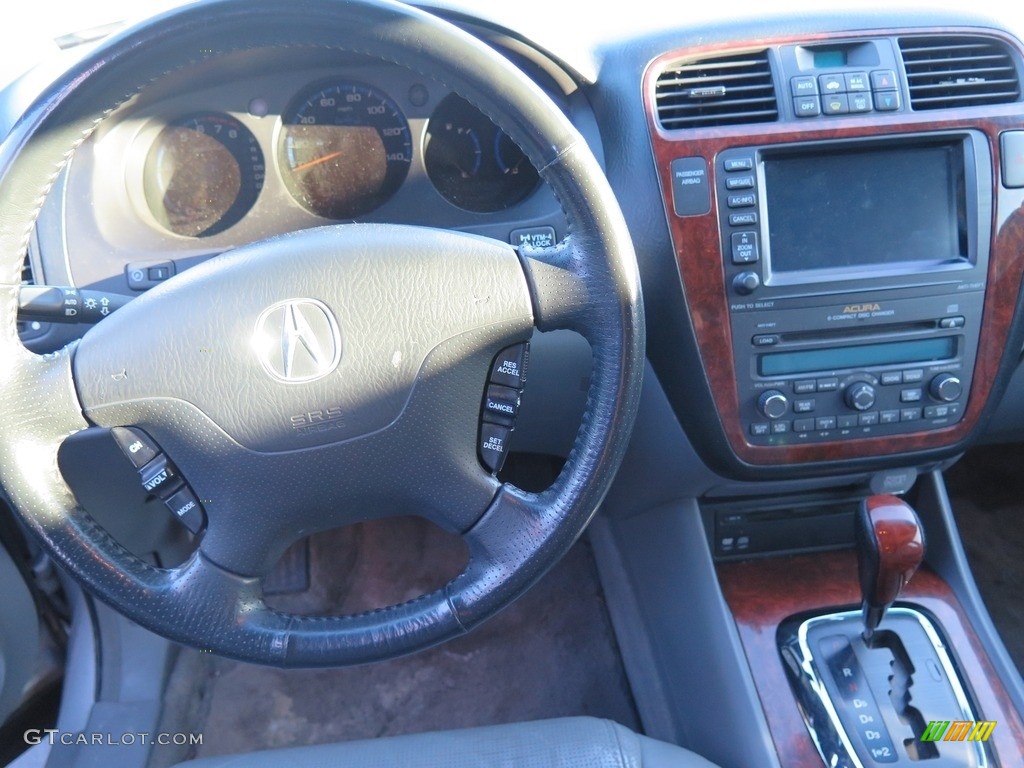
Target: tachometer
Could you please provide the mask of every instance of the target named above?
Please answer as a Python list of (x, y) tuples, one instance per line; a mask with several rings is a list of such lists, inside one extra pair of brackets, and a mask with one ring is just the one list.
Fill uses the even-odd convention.
[(459, 96), (452, 94), (441, 101), (428, 123), (424, 160), (428, 175), (438, 192), (451, 203), (465, 210), (481, 213), (495, 212), (511, 207), (526, 198), (538, 185), (539, 176), (520, 148), (479, 110)]
[(263, 186), (265, 171), (263, 155), (253, 134), (235, 118), (221, 113), (200, 113), (181, 118), (169, 124), (159, 135), (147, 155), (143, 175), (144, 194), (151, 212), (161, 225), (175, 234), (196, 237), (213, 235), (237, 223), (254, 204)]
[(395, 102), (375, 88), (353, 82), (333, 82), (299, 98), (283, 117), (283, 126), (279, 149), (279, 160), (286, 185), (296, 199), (311, 212), (330, 219), (345, 219), (358, 217), (379, 207), (395, 193), (408, 174), (412, 156), (412, 140), (407, 121)]

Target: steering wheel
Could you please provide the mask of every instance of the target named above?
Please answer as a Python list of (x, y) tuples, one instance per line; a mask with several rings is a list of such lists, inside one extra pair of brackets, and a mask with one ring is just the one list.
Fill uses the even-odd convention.
[[(173, 640), (240, 660), (280, 666), (348, 665), (409, 653), (464, 633), (520, 595), (570, 548), (599, 506), (623, 455), (637, 408), (644, 356), (644, 328), (637, 267), (629, 233), (602, 171), (577, 131), (535, 84), (483, 43), (429, 14), (385, 0), (216, 0), (174, 10), (107, 40), (54, 84), (27, 110), (0, 150), (0, 479), (18, 514), (60, 564), (91, 592), (134, 621)], [(421, 227), (345, 224), (287, 234), (223, 253), (145, 293), (57, 353), (38, 356), (22, 347), (15, 326), (20, 265), (43, 198), (77, 146), (118, 106), (169, 71), (217, 52), (265, 46), (322, 46), (375, 56), (439, 80), (480, 108), (519, 145), (555, 193), (570, 224), (569, 235), (555, 248), (523, 254), (490, 239)], [(465, 570), (442, 588), (406, 603), (360, 615), (303, 618), (270, 610), (261, 599), (260, 581), (289, 544), (315, 531), (399, 513), (420, 515), (466, 538), (470, 557)], [(492, 361), (499, 350), (528, 339), (533, 329), (573, 329), (590, 341), (594, 363), (585, 414), (566, 464), (554, 484), (539, 494), (501, 483), (481, 465), (476, 451), (482, 401)], [(129, 553), (79, 506), (56, 466), (61, 441), (83, 428), (130, 426), (142, 429), (171, 460), (205, 507), (206, 529), (190, 559), (176, 568), (155, 568)], [(290, 344), (311, 344), (310, 334), (322, 344), (314, 370), (283, 372), (266, 363)], [(291, 339), (270, 333), (271, 355), (253, 341), (274, 313), (299, 313)], [(328, 410), (339, 418), (322, 431), (295, 430), (293, 415)]]

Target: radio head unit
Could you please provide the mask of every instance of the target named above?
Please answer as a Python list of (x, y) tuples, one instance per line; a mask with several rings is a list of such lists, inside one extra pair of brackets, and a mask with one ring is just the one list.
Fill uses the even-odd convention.
[(985, 135), (969, 130), (864, 139), (727, 149), (716, 158), (716, 186), (740, 412), (749, 444), (776, 445), (882, 436), (945, 427), (960, 420), (969, 391), (982, 313), (991, 229), (991, 161)]

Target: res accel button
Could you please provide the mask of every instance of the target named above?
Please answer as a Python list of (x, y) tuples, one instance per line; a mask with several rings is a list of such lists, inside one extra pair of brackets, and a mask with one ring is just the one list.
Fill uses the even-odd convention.
[(502, 350), (495, 359), (491, 370), (489, 379), (491, 383), (521, 390), (525, 383), (529, 347), (528, 342), (520, 343)]

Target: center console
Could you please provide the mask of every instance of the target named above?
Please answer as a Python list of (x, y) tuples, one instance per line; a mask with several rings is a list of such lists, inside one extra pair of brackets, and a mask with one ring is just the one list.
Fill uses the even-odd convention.
[(716, 161), (716, 196), (721, 240), (727, 247), (724, 265), (741, 428), (752, 445), (787, 445), (936, 430), (960, 421), (971, 384), (981, 322), (989, 254), (991, 207), (991, 162), (983, 134), (973, 131), (733, 148), (720, 152)]
[[(1016, 357), (1018, 330), (1013, 322), (1024, 265), (1024, 118), (1019, 105), (1021, 57), (1014, 43), (995, 34), (901, 34), (897, 31), (866, 36), (772, 41), (756, 49), (672, 52), (652, 62), (644, 79), (650, 131), (683, 291), (718, 424), (706, 418), (701, 433), (716, 435), (736, 467), (779, 467), (847, 459), (869, 461), (899, 453), (950, 455), (965, 444)], [(1014, 85), (1005, 94), (975, 93), (977, 82), (995, 82), (991, 72), (975, 77), (970, 69), (973, 52), (987, 63), (998, 58)]]
[[(1024, 58), (1020, 43), (995, 29), (918, 29), (754, 39), (748, 44), (712, 44), (667, 53), (649, 62), (642, 85), (648, 126), (679, 282), (680, 310), (651, 316), (683, 330), (649, 353), (670, 404), (701, 458), (722, 480), (706, 489), (699, 503), (719, 591), (726, 605), (726, 635), (735, 627), (772, 744), (779, 766), (866, 768), (871, 765), (980, 767), (1018, 764), (1024, 743), (1018, 686), (995, 671), (1009, 669), (979, 611), (939, 473), (944, 461), (963, 451), (990, 414), (1024, 346), (1020, 297), (1024, 266)], [(903, 591), (875, 602), (883, 580), (858, 580), (852, 523), (856, 504), (890, 486), (914, 500), (938, 545)], [(637, 523), (636, 541), (659, 553), (660, 540)], [(887, 523), (876, 530), (879, 552), (899, 527)], [(680, 664), (692, 682), (710, 684), (704, 669)], [(639, 573), (647, 567), (622, 546), (617, 552)], [(616, 536), (633, 528), (632, 518), (617, 522)], [(964, 739), (945, 738), (944, 722)]]

